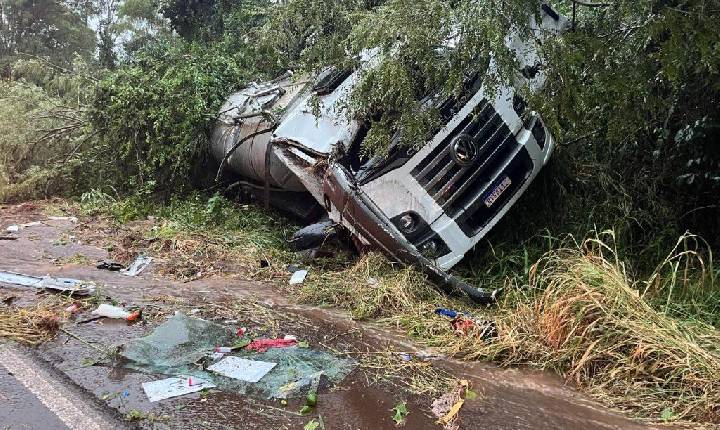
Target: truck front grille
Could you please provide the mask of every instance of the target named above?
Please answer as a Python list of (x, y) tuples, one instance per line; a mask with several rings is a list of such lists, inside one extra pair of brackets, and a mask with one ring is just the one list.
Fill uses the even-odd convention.
[[(517, 154), (497, 178), (487, 187), (478, 191), (481, 193), (479, 198), (474, 201), (456, 220), (459, 226), (468, 237), (472, 237), (489, 224), (491, 220), (495, 218), (500, 211), (517, 193), (527, 180), (533, 168), (533, 163), (526, 149), (522, 149)], [(508, 179), (510, 184), (495, 201), (489, 207), (486, 203), (487, 198), (494, 188)]]
[[(443, 209), (448, 216), (454, 218), (463, 213), (477, 202), (486, 190), (496, 179), (502, 170), (518, 151), (519, 145), (511, 131), (493, 107), (487, 100), (483, 100), (436, 148), (415, 167), (411, 174)], [(470, 135), (476, 146), (478, 155), (472, 164), (465, 166), (458, 164), (453, 157), (451, 141), (460, 134)]]

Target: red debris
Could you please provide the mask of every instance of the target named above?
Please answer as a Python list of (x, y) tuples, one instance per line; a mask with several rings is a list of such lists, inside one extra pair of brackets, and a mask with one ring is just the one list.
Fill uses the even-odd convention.
[(289, 339), (256, 339), (247, 345), (246, 349), (251, 351), (264, 352), (271, 348), (282, 348), (294, 346), (297, 344), (297, 340)]
[(467, 335), (469, 331), (473, 328), (474, 322), (470, 319), (459, 316), (452, 321), (451, 324), (456, 335)]

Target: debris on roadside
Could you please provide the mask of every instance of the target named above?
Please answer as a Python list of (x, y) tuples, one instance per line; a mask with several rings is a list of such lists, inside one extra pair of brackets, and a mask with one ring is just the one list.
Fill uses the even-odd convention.
[(208, 370), (229, 378), (252, 383), (257, 383), (278, 364), (276, 363), (252, 360), (233, 356), (223, 358), (223, 360), (209, 367)]
[(313, 419), (304, 425), (303, 430), (325, 430), (324, 420), (323, 422), (322, 416), (319, 416), (318, 419)]
[[(208, 321), (176, 313), (147, 336), (125, 343), (121, 356), (129, 360), (127, 367), (149, 374), (188, 375), (212, 382), (221, 389), (260, 398), (277, 399), (296, 398), (318, 388), (322, 379), (329, 385), (339, 384), (357, 365), (353, 359), (339, 358), (329, 353), (298, 347), (271, 348), (263, 352), (237, 347), (252, 340), (246, 336), (238, 339), (236, 330)], [(232, 376), (255, 380), (237, 369), (247, 370), (232, 364), (248, 365), (241, 360), (274, 364), (256, 383), (234, 378)], [(215, 352), (218, 345), (233, 345), (232, 352), (227, 354)], [(291, 339), (269, 339), (275, 341), (295, 346), (298, 341)]]
[(437, 308), (434, 314), (451, 318), (450, 324), (455, 334), (459, 336), (468, 336), (473, 330), (482, 340), (488, 340), (497, 336), (497, 327), (495, 321), (485, 320), (479, 320), (466, 313), (462, 313), (452, 310), (441, 308)]
[(73, 303), (64, 310), (67, 313), (72, 315), (80, 311), (83, 308), (77, 303)]
[(308, 270), (296, 270), (292, 275), (289, 281), (289, 285), (298, 285), (304, 283), (305, 279), (308, 274)]
[(99, 270), (106, 270), (114, 272), (118, 272), (124, 270), (125, 266), (119, 263), (111, 261), (104, 261), (100, 263), (95, 267)]
[(0, 241), (11, 241), (18, 240), (18, 238), (14, 236), (0, 236)]
[(155, 402), (185, 395), (216, 387), (212, 382), (193, 377), (174, 377), (161, 380), (143, 383), (142, 387), (150, 402)]
[(61, 278), (53, 278), (48, 275), (41, 277), (19, 274), (10, 272), (0, 271), (0, 283), (5, 283), (20, 286), (28, 287), (43, 290), (50, 290), (65, 293), (72, 295), (84, 296), (91, 295), (95, 290), (95, 286), (89, 283), (75, 279)]
[(127, 268), (121, 271), (122, 274), (126, 276), (133, 277), (137, 276), (149, 267), (153, 260), (153, 257), (143, 256), (138, 256)]
[(11, 225), (6, 228), (6, 231), (10, 233), (16, 233), (27, 228), (42, 225), (42, 222), (36, 221), (37, 222), (32, 222), (23, 224), (19, 224)]
[(74, 224), (78, 223), (78, 218), (73, 216), (50, 216), (49, 215), (48, 220), (55, 221), (68, 221)]
[(101, 304), (98, 308), (92, 311), (91, 314), (96, 316), (109, 318), (112, 319), (121, 319), (125, 320), (129, 322), (133, 322), (141, 318), (141, 311), (135, 311), (131, 312), (119, 307), (107, 304)]
[(247, 351), (265, 352), (272, 348), (285, 348), (295, 346), (298, 344), (297, 339), (256, 339), (248, 344), (246, 348)]
[(442, 425), (445, 430), (459, 430), (458, 417), (459, 413), (466, 400), (472, 400), (477, 397), (477, 394), (470, 390), (470, 384), (468, 380), (460, 380), (455, 388), (449, 392), (444, 394), (433, 402), (432, 407), (432, 412), (438, 419), (437, 424)]

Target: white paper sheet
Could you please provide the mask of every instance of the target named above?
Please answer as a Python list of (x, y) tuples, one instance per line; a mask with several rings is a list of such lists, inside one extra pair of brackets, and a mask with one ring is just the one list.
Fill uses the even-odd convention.
[[(215, 385), (208, 381), (193, 377), (183, 377), (179, 378), (173, 378), (143, 383), (142, 386), (150, 402), (154, 402), (198, 392), (204, 389), (215, 388)], [(192, 380), (192, 386), (190, 383)]]
[(260, 381), (266, 374), (276, 366), (276, 363), (272, 363), (259, 361), (249, 360), (238, 357), (230, 356), (215, 364), (209, 367), (208, 370), (230, 378), (253, 383)]

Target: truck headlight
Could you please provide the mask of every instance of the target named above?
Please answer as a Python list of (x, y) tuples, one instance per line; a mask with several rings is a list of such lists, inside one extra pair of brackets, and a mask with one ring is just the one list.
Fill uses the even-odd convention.
[(435, 234), (433, 236), (419, 244), (416, 249), (426, 258), (429, 259), (436, 259), (450, 253), (450, 250), (444, 241), (440, 237), (439, 235)]
[(410, 213), (403, 214), (398, 220), (398, 226), (402, 231), (406, 233), (410, 233), (414, 231), (417, 225), (417, 222), (414, 216)]

